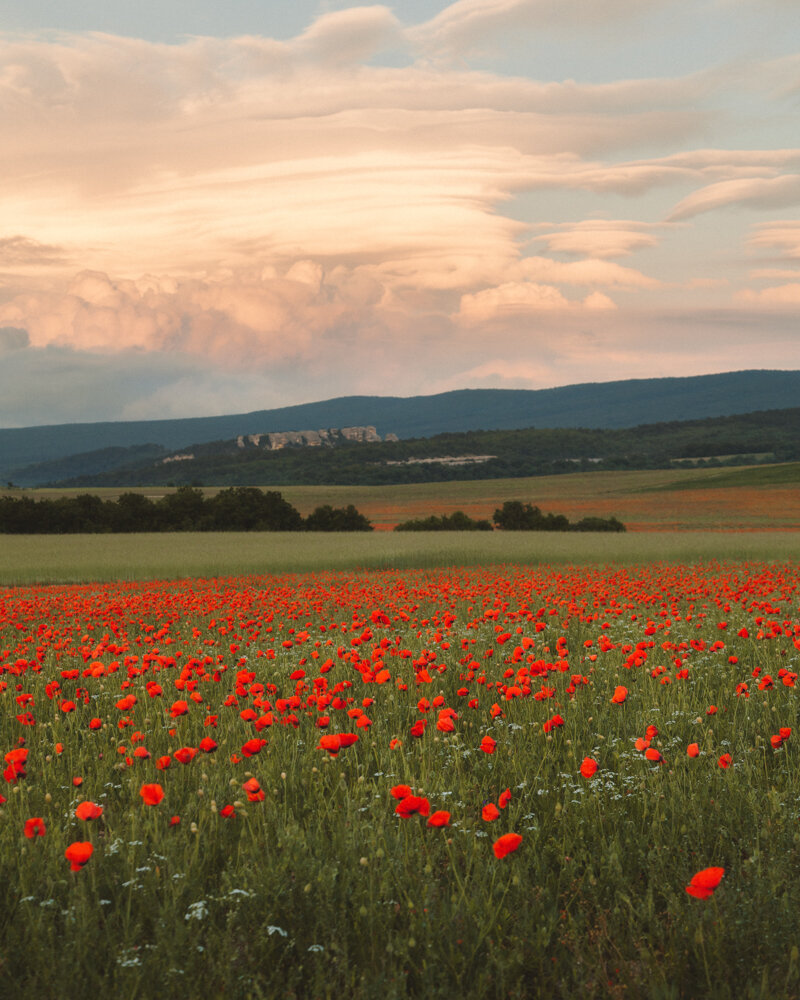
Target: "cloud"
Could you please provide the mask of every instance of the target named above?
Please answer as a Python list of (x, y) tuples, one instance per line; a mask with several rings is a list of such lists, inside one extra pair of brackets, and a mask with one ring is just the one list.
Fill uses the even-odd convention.
[(800, 175), (792, 174), (769, 178), (747, 178), (724, 181), (709, 185), (693, 193), (676, 205), (669, 216), (669, 221), (675, 221), (692, 217), (702, 213), (725, 207), (779, 208), (800, 203)]
[(214, 358), (218, 363), (245, 366), (312, 357), (316, 341), (356, 320), (366, 320), (383, 293), (379, 285), (368, 277), (337, 266), (326, 273), (318, 263), (298, 260), (286, 273), (242, 273), (215, 280), (179, 279), (146, 275), (136, 280), (113, 279), (104, 272), (84, 271), (74, 276), (63, 293), (35, 293), (19, 296), (0, 306), (0, 322), (26, 329), (34, 347), (71, 346), (86, 351), (171, 351)]
[(544, 243), (550, 252), (597, 259), (628, 256), (636, 251), (656, 246), (658, 241), (653, 232), (655, 227), (635, 221), (595, 220), (586, 220), (573, 224), (566, 223), (556, 229), (534, 237), (532, 241)]
[(30, 265), (47, 266), (63, 265), (66, 261), (62, 248), (43, 244), (34, 239), (19, 235), (0, 237), (0, 267), (25, 267)]
[(498, 36), (505, 37), (531, 29), (566, 28), (572, 33), (580, 32), (617, 21), (623, 17), (628, 21), (648, 9), (670, 5), (669, 0), (607, 0), (602, 4), (587, 4), (581, 0), (456, 0), (428, 21), (407, 31), (407, 35), (415, 44), (428, 51), (464, 54), (468, 49), (486, 47), (487, 39)]
[(365, 61), (383, 48), (401, 44), (400, 24), (388, 7), (376, 5), (350, 8), (323, 14), (291, 44), (291, 50), (316, 63), (340, 65)]
[(744, 289), (738, 292), (735, 300), (742, 305), (770, 308), (790, 308), (794, 311), (800, 304), (800, 281), (766, 288), (760, 290)]
[(26, 330), (14, 327), (0, 327), (0, 356), (16, 351), (21, 350), (29, 346), (29, 338)]
[(774, 250), (779, 258), (783, 259), (794, 260), (800, 259), (800, 220), (790, 220), (788, 221), (775, 221), (761, 224), (755, 227), (748, 241), (748, 246), (759, 249)]
[(615, 310), (617, 305), (602, 292), (593, 292), (583, 300), (567, 299), (556, 286), (526, 281), (522, 282), (507, 282), (498, 286), (462, 296), (458, 313), (456, 317), (457, 321), (468, 326), (501, 323), (533, 317), (541, 313), (581, 309), (596, 311)]

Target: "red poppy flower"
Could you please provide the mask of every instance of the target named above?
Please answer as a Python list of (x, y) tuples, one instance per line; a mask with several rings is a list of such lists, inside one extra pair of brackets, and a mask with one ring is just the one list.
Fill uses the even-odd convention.
[(24, 834), (27, 839), (32, 839), (36, 836), (44, 836), (46, 833), (46, 827), (42, 817), (33, 817), (26, 820), (24, 828)]
[(174, 702), (170, 709), (169, 714), (172, 719), (188, 713), (189, 709), (188, 703), (182, 699)]
[(73, 842), (64, 852), (66, 858), (70, 863), (70, 871), (80, 871), (86, 864), (89, 860), (94, 850), (93, 845), (89, 842)]
[(614, 694), (612, 697), (611, 702), (615, 704), (621, 704), (625, 702), (628, 694), (628, 689), (624, 686), (620, 685), (615, 688)]
[(732, 755), (729, 753), (724, 753), (718, 760), (718, 764), (720, 768), (725, 769), (729, 768), (732, 763)]
[(187, 764), (192, 761), (199, 751), (195, 748), (191, 747), (183, 747), (176, 751), (173, 755), (176, 760), (183, 764)]
[(395, 814), (402, 817), (407, 818), (415, 814), (427, 817), (430, 812), (430, 805), (427, 798), (411, 795), (409, 795), (400, 800), (395, 809)]
[(512, 832), (504, 835), (494, 842), (493, 847), (494, 854), (498, 859), (502, 859), (509, 854), (515, 852), (519, 847), (523, 839), (521, 835)]
[(512, 799), (510, 788), (506, 788), (500, 795), (498, 800), (498, 804), (500, 809), (504, 809)]
[(700, 752), (698, 743), (690, 743), (687, 748), (687, 754), (689, 757), (696, 758)]
[(489, 803), (483, 806), (481, 815), (483, 820), (489, 822), (496, 820), (500, 816), (500, 812), (494, 803)]
[(140, 790), (140, 795), (146, 805), (153, 806), (157, 805), (164, 799), (164, 792), (162, 787), (159, 783), (143, 784)]
[(701, 899), (705, 899), (710, 897), (716, 889), (725, 873), (725, 869), (721, 867), (710, 867), (697, 872), (692, 878), (689, 885), (684, 889), (688, 894)]
[(103, 812), (103, 807), (88, 801), (86, 801), (79, 804), (75, 811), (75, 816), (82, 821), (92, 820), (98, 818)]
[(598, 763), (592, 758), (587, 756), (583, 760), (580, 766), (580, 773), (585, 779), (589, 779), (595, 774), (598, 769)]
[(487, 754), (493, 754), (495, 751), (497, 741), (487, 734), (481, 739), (480, 749)]
[(263, 747), (267, 745), (267, 740), (259, 738), (254, 738), (247, 741), (242, 745), (241, 750), (242, 754), (246, 757), (250, 757), (258, 754)]
[(400, 800), (413, 794), (413, 790), (409, 785), (403, 784), (394, 785), (390, 790), (390, 794), (396, 799)]
[(197, 746), (199, 750), (205, 753), (213, 753), (218, 747), (217, 741), (210, 737), (204, 737)]
[(410, 727), (410, 732), (411, 736), (418, 738), (422, 737), (425, 731), (428, 721), (423, 719), (416, 722)]
[(233, 805), (227, 803), (220, 811), (220, 815), (226, 818), (233, 816), (235, 812)]
[(650, 761), (654, 763), (662, 763), (664, 759), (660, 752), (656, 749), (650, 746), (645, 752), (645, 758)]
[(171, 758), (167, 754), (158, 758), (156, 762), (156, 767), (161, 770), (164, 770), (170, 767), (171, 762)]
[(448, 826), (450, 821), (450, 814), (448, 811), (440, 810), (431, 814), (427, 821), (427, 826), (439, 828)]
[(247, 795), (248, 801), (255, 802), (260, 801), (264, 801), (265, 795), (257, 779), (251, 778), (243, 783), (243, 788)]

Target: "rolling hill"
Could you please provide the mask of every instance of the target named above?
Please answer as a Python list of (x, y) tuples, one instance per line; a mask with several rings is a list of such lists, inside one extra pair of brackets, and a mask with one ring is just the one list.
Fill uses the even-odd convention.
[[(72, 476), (95, 475), (131, 464), (142, 455), (126, 454), (125, 449), (145, 449), (155, 457), (159, 448), (177, 450), (196, 442), (222, 441), (241, 435), (329, 427), (374, 425), (382, 437), (391, 432), (404, 439), (478, 430), (507, 430), (525, 428), (630, 428), (646, 423), (692, 420), (791, 407), (800, 400), (800, 371), (755, 370), (711, 375), (591, 383), (539, 390), (463, 389), (436, 395), (404, 398), (355, 396), (235, 415), (164, 420), (111, 422), (0, 429), (0, 480), (31, 486)], [(35, 467), (58, 461), (60, 472)]]

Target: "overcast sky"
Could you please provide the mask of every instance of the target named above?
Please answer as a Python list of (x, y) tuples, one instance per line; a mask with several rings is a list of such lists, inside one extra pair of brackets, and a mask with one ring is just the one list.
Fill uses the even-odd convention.
[(350, 394), (417, 395), (464, 387), (546, 387), (579, 382), (763, 368), (800, 369), (800, 2), (789, 0), (411, 0), (391, 6), (296, 0), (101, 0), (4, 0), (0, 46), (0, 426), (241, 412)]

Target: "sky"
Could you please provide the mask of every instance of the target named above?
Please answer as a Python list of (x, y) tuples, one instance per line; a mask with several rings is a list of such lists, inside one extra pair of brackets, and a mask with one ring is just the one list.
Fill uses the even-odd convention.
[(360, 6), (341, 0), (136, 0), (4, 0), (0, 35), (0, 426), (181, 417), (243, 412), (348, 395), (422, 395), (460, 388), (539, 388), (593, 381), (688, 375), (756, 368), (800, 369), (800, 4), (792, 0), (423, 0)]

